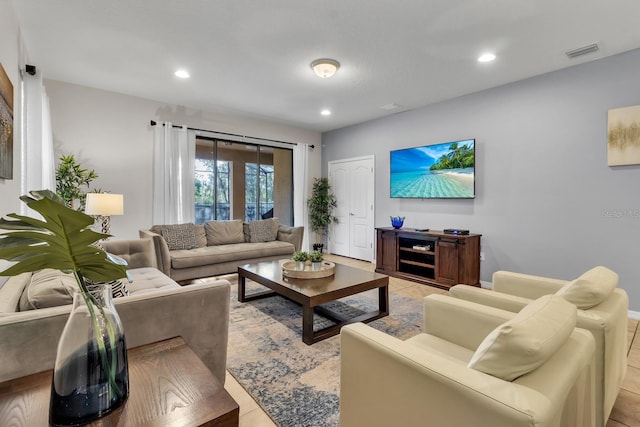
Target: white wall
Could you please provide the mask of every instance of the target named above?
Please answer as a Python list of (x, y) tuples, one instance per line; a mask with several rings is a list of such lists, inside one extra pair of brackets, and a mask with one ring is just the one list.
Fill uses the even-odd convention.
[(7, 0), (0, 0), (0, 61), (13, 85), (14, 93), (14, 100), (13, 104), (14, 116), (13, 172), (13, 179), (0, 179), (0, 215), (19, 211), (21, 202), (19, 201), (21, 168), (20, 161), (21, 139), (21, 79), (19, 69), (24, 66), (26, 56), (24, 52), (18, 24), (11, 2)]
[(140, 229), (152, 226), (152, 169), (153, 129), (149, 124), (150, 120), (165, 121), (196, 128), (276, 140), (314, 144), (316, 148), (312, 150), (310, 164), (310, 176), (320, 176), (321, 138), (320, 133), (224, 113), (196, 111), (182, 107), (52, 80), (46, 80), (45, 85), (50, 101), (55, 152), (57, 158), (62, 154), (73, 154), (83, 167), (95, 170), (100, 177), (91, 185), (106, 191), (124, 194), (125, 215), (111, 217), (111, 233), (119, 239), (136, 238)]
[[(640, 165), (607, 167), (607, 113), (609, 109), (640, 104), (638, 77), (640, 73), (640, 49), (404, 113), (323, 134), (323, 175), (328, 161), (372, 154), (376, 156), (376, 226), (389, 226), (389, 215), (406, 215), (405, 226), (430, 229), (465, 228), (482, 235), (482, 249), (487, 260), (481, 263), (481, 280), (490, 281), (493, 272), (501, 269), (568, 279), (572, 279), (593, 266), (604, 265), (619, 273), (620, 285), (630, 294), (631, 310), (640, 310)], [(472, 200), (430, 200), (390, 199), (389, 194), (389, 150), (476, 137), (476, 198)]]

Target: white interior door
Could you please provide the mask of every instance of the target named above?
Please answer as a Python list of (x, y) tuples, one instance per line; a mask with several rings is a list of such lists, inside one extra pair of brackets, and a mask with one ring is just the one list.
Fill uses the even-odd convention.
[(335, 161), (329, 163), (329, 178), (337, 200), (335, 215), (338, 219), (338, 223), (333, 225), (330, 234), (330, 251), (336, 254), (369, 261), (373, 261), (374, 257), (373, 241), (374, 237), (374, 156), (369, 156), (360, 158)]

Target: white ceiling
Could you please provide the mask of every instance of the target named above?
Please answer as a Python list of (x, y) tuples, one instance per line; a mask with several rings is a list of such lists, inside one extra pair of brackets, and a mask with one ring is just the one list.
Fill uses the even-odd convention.
[[(12, 0), (31, 62), (48, 78), (214, 112), (221, 111), (265, 119), (312, 130), (326, 131), (400, 112), (640, 47), (640, 0), (340, 0), (84, 0)], [(324, 56), (338, 60), (342, 67), (332, 79), (320, 79), (311, 72), (310, 61)], [(566, 58), (565, 51), (593, 43), (599, 43), (598, 51), (575, 59)], [(486, 50), (496, 53), (498, 59), (488, 64), (477, 63), (476, 58)], [(187, 68), (192, 78), (183, 81), (172, 75), (177, 68)], [(379, 108), (392, 103), (401, 106), (393, 111)], [(319, 115), (324, 107), (333, 111), (329, 117)]]

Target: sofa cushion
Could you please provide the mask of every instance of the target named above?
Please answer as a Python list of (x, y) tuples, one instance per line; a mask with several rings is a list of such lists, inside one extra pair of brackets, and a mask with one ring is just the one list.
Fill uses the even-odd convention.
[(588, 309), (603, 302), (614, 290), (618, 284), (618, 275), (608, 268), (601, 266), (597, 266), (584, 273), (579, 277), (563, 286), (556, 294), (575, 305), (578, 309)]
[(251, 221), (244, 224), (245, 235), (245, 242), (253, 243), (268, 242), (276, 240), (278, 233), (279, 222), (274, 219)]
[(171, 260), (171, 267), (177, 269), (204, 266), (221, 263), (248, 260), (253, 260), (265, 257), (281, 256), (288, 257), (293, 253), (294, 247), (291, 243), (277, 241), (262, 243), (242, 243), (223, 245), (211, 246), (189, 250), (172, 251), (170, 254)]
[(194, 230), (196, 241), (195, 247), (203, 247), (207, 246), (206, 232), (205, 231), (204, 224), (194, 224)]
[(554, 354), (567, 339), (575, 327), (576, 321), (576, 307), (562, 298), (555, 295), (545, 295), (526, 306), (510, 320), (493, 330), (480, 344), (469, 362), (469, 367), (508, 381), (512, 380), (534, 370), (546, 362), (549, 357)]
[(74, 276), (54, 269), (45, 269), (33, 272), (30, 282), (24, 288), (20, 301), (20, 311), (45, 308), (71, 304), (73, 301), (73, 296), (78, 287)]
[(161, 226), (161, 234), (167, 243), (169, 250), (191, 249), (196, 247), (196, 237), (193, 223), (181, 224), (165, 225)]
[(207, 245), (210, 246), (231, 244), (244, 242), (243, 224), (241, 220), (231, 220), (229, 221), (209, 221), (205, 222), (204, 227), (206, 235)]
[(24, 290), (31, 278), (32, 272), (24, 273), (14, 276), (0, 278), (0, 282), (4, 280), (3, 284), (0, 288), (0, 315), (14, 313), (20, 311), (20, 300)]
[(143, 293), (174, 288), (180, 288), (180, 285), (157, 269), (149, 267), (129, 269), (128, 271), (131, 278), (131, 282), (127, 284), (130, 295), (137, 295)]

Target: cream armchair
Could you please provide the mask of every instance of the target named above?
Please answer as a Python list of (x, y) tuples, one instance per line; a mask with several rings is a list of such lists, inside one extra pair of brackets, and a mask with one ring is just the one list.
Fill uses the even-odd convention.
[(597, 267), (588, 271), (573, 281), (568, 281), (504, 271), (499, 271), (493, 274), (493, 291), (462, 285), (453, 286), (448, 293), (454, 297), (517, 313), (534, 299), (547, 294), (563, 294), (570, 301), (578, 306), (576, 326), (590, 331), (594, 335), (596, 346), (596, 405), (597, 425), (602, 427), (606, 424), (625, 376), (627, 367), (627, 336), (628, 296), (624, 290), (616, 287), (618, 282), (618, 275), (604, 267)]
[[(544, 307), (558, 314), (554, 321), (563, 322), (562, 332), (551, 339), (536, 336), (554, 329), (537, 313), (525, 313), (530, 318), (521, 320), (523, 313), (516, 314), (441, 295), (430, 295), (424, 299), (424, 332), (404, 342), (361, 323), (346, 326), (341, 331), (340, 425), (344, 427), (363, 426), (470, 426), (509, 427), (528, 426), (585, 427), (595, 425), (594, 394), (594, 340), (589, 332), (575, 328), (575, 308), (563, 300), (561, 310), (556, 309), (559, 298), (550, 295), (544, 303), (554, 302)], [(525, 367), (528, 373), (511, 370), (533, 361), (526, 353), (535, 353), (553, 340), (554, 348), (545, 348), (540, 366), (530, 365)], [(509, 339), (518, 338), (522, 351), (511, 351), (519, 345), (501, 343), (497, 351), (505, 357), (490, 357), (491, 346), (500, 341), (500, 334)], [(498, 376), (515, 376), (515, 380), (505, 380)], [(523, 325), (533, 330), (521, 330)]]

